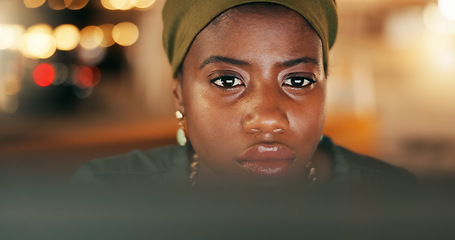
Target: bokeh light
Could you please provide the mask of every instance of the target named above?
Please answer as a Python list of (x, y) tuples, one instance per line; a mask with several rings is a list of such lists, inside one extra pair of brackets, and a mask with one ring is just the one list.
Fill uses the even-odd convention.
[(122, 46), (129, 46), (135, 43), (137, 40), (139, 36), (139, 31), (138, 27), (134, 24), (129, 22), (123, 22), (118, 24), (113, 28), (112, 33), (113, 38), (117, 44), (121, 45)]
[(135, 0), (134, 6), (137, 8), (141, 9), (145, 9), (150, 7), (157, 1), (155, 0)]
[(9, 27), (12, 31), (13, 36), (10, 36), (8, 37), (14, 39), (12, 44), (9, 48), (9, 49), (14, 50), (16, 50), (22, 47), (22, 43), (25, 30), (25, 27), (22, 25), (16, 24), (13, 24), (9, 25)]
[(113, 8), (119, 10), (129, 10), (133, 8), (134, 7), (133, 3), (129, 0), (110, 0), (110, 3)]
[(89, 1), (90, 0), (65, 0), (70, 2), (67, 4), (67, 8), (73, 10), (77, 10), (81, 9), (85, 7)]
[(101, 3), (104, 8), (110, 10), (123, 10), (123, 11), (132, 9), (133, 8), (142, 9), (146, 9), (151, 7), (156, 1), (157, 0), (101, 0)]
[(77, 51), (77, 55), (79, 59), (83, 64), (90, 65), (96, 65), (98, 64), (105, 58), (107, 50), (103, 47), (92, 48), (94, 49), (78, 48)]
[(30, 8), (37, 8), (41, 6), (45, 3), (46, 0), (23, 0), (23, 2), (25, 6), (25, 7)]
[(84, 28), (83, 28), (80, 33), (80, 45), (85, 48), (88, 49), (93, 49), (99, 47), (103, 41), (103, 31), (97, 26), (88, 26)]
[(47, 0), (48, 2), (49, 7), (54, 10), (60, 10), (65, 9), (68, 5), (67, 0)]
[(10, 73), (11, 74), (6, 74), (6, 76), (3, 76), (3, 82), (0, 82), (1, 83), (0, 90), (0, 95), (2, 91), (5, 94), (9, 96), (13, 96), (19, 93), (21, 89), (21, 83), (19, 78), (16, 74)]
[[(429, 64), (431, 64), (431, 69), (436, 72), (444, 73), (448, 73), (454, 70), (455, 62), (455, 46), (451, 37), (445, 37), (438, 35), (433, 35), (426, 36), (426, 44), (425, 48), (426, 52), (426, 58)], [(440, 81), (443, 79), (441, 78), (438, 80)], [(453, 79), (447, 78), (451, 81)]]
[(53, 82), (51, 83), (54, 85), (59, 85), (64, 83), (67, 81), (69, 74), (69, 70), (67, 66), (65, 64), (61, 63), (53, 63), (52, 65), (54, 69), (55, 73), (55, 77)]
[(455, 57), (453, 53), (454, 52), (446, 51), (442, 52), (442, 50), (439, 54), (438, 58), (441, 65), (441, 66), (447, 70), (452, 70), (455, 65)]
[(39, 24), (32, 26), (27, 29), (24, 35), (23, 45), (21, 49), (22, 54), (27, 57), (34, 58), (38, 58), (45, 59), (51, 57), (55, 53), (56, 49), (56, 45), (52, 29), (49, 25), (45, 24)]
[(104, 8), (110, 10), (116, 10), (116, 8), (112, 5), (111, 0), (101, 0), (101, 3)]
[(443, 16), (440, 11), (437, 4), (433, 3), (430, 3), (425, 7), (424, 12), (424, 22), (428, 29), (432, 31), (440, 34), (455, 35), (455, 21), (452, 21)]
[(44, 87), (51, 85), (55, 78), (55, 71), (51, 64), (47, 63), (42, 63), (38, 65), (34, 68), (33, 75), (33, 79), (35, 83), (39, 86)]
[(438, 3), (439, 9), (442, 15), (448, 19), (452, 21), (455, 21), (455, 0), (439, 0)]
[(79, 43), (80, 35), (79, 30), (76, 26), (69, 24), (65, 24), (57, 27), (54, 31), (55, 38), (57, 46), (57, 49), (67, 51), (74, 50), (72, 49), (76, 48)]
[(14, 31), (9, 25), (0, 25), (0, 50), (11, 48), (13, 45), (15, 40)]
[(84, 66), (77, 68), (76, 71), (75, 70), (74, 75), (75, 84), (81, 88), (88, 88), (96, 86), (99, 82), (101, 77), (101, 73), (99, 69), (95, 66)]
[(100, 28), (103, 32), (103, 40), (101, 44), (102, 47), (109, 47), (116, 43), (115, 42), (112, 36), (112, 31), (114, 27), (114, 25), (112, 24), (104, 24), (99, 26)]

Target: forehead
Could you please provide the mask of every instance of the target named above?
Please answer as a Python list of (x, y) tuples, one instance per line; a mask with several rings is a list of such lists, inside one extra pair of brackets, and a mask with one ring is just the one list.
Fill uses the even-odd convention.
[[(213, 55), (229, 56), (246, 60), (257, 58), (263, 58), (265, 55), (282, 57), (284, 62), (290, 58), (297, 58), (307, 56), (322, 61), (322, 42), (316, 32), (300, 14), (284, 6), (273, 4), (256, 4), (242, 5), (231, 9), (225, 12), (212, 21), (209, 25), (198, 34), (190, 48), (187, 57), (189, 57), (197, 63), (200, 59)], [(184, 64), (189, 61), (185, 57)]]
[(283, 16), (289, 14), (295, 14), (301, 16), (298, 13), (282, 5), (271, 3), (248, 3), (250, 4), (245, 4), (234, 7), (225, 11), (212, 20), (209, 26), (218, 25), (220, 22), (232, 20), (239, 17), (249, 15), (273, 15), (276, 17)]
[(303, 29), (311, 28), (307, 21), (298, 13), (293, 10), (281, 5), (272, 3), (251, 3), (249, 4), (244, 4), (230, 9), (224, 12), (211, 21), (210, 24), (202, 31), (215, 31), (222, 32), (226, 28), (232, 25), (239, 24), (251, 24), (253, 20), (266, 22), (273, 19), (273, 21), (278, 21), (283, 23), (287, 21), (289, 23), (297, 24), (300, 26), (305, 25)]

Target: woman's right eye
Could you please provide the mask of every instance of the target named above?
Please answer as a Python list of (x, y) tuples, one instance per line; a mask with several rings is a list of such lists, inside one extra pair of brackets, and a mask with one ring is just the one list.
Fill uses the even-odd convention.
[(244, 85), (244, 83), (239, 78), (232, 76), (224, 76), (216, 78), (210, 81), (212, 83), (219, 87), (226, 88), (233, 88), (235, 87)]

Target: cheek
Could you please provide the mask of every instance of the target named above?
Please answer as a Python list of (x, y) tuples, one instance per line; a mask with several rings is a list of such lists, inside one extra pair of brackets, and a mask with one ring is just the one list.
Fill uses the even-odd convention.
[(240, 111), (230, 104), (220, 102), (218, 98), (207, 92), (208, 90), (202, 87), (195, 86), (195, 87), (186, 91), (184, 97), (184, 102), (186, 115), (187, 131), (188, 136), (195, 150), (201, 154), (205, 152), (211, 155), (224, 155), (228, 154), (233, 146), (232, 139), (236, 139), (228, 136), (239, 136), (241, 129), (239, 123), (240, 121), (238, 116)]
[(326, 98), (324, 85), (319, 86), (321, 87), (315, 89), (311, 94), (307, 96), (301, 101), (294, 105), (293, 109), (289, 109), (288, 115), (290, 124), (290, 130), (297, 140), (304, 146), (313, 145), (308, 143), (318, 142), (318, 140), (321, 136), (325, 120), (326, 112), (325, 101)]

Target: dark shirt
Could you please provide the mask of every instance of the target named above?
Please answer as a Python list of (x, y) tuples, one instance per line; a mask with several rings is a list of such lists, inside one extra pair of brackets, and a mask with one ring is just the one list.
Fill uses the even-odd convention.
[[(146, 151), (135, 150), (123, 155), (109, 157), (92, 161), (85, 164), (78, 170), (72, 179), (72, 183), (83, 183), (98, 186), (125, 186), (130, 185), (153, 186), (159, 186), (163, 184), (172, 184), (185, 185), (189, 184), (189, 170), (188, 147), (181, 147), (172, 145), (153, 149)], [(410, 173), (402, 168), (396, 167), (374, 158), (363, 155), (357, 154), (342, 147), (337, 146), (327, 137), (323, 137), (318, 147), (324, 148), (330, 153), (333, 163), (333, 167), (331, 176), (325, 183), (328, 185), (366, 185), (377, 184), (387, 186), (392, 186), (398, 183), (411, 183), (416, 182), (415, 177)]]

